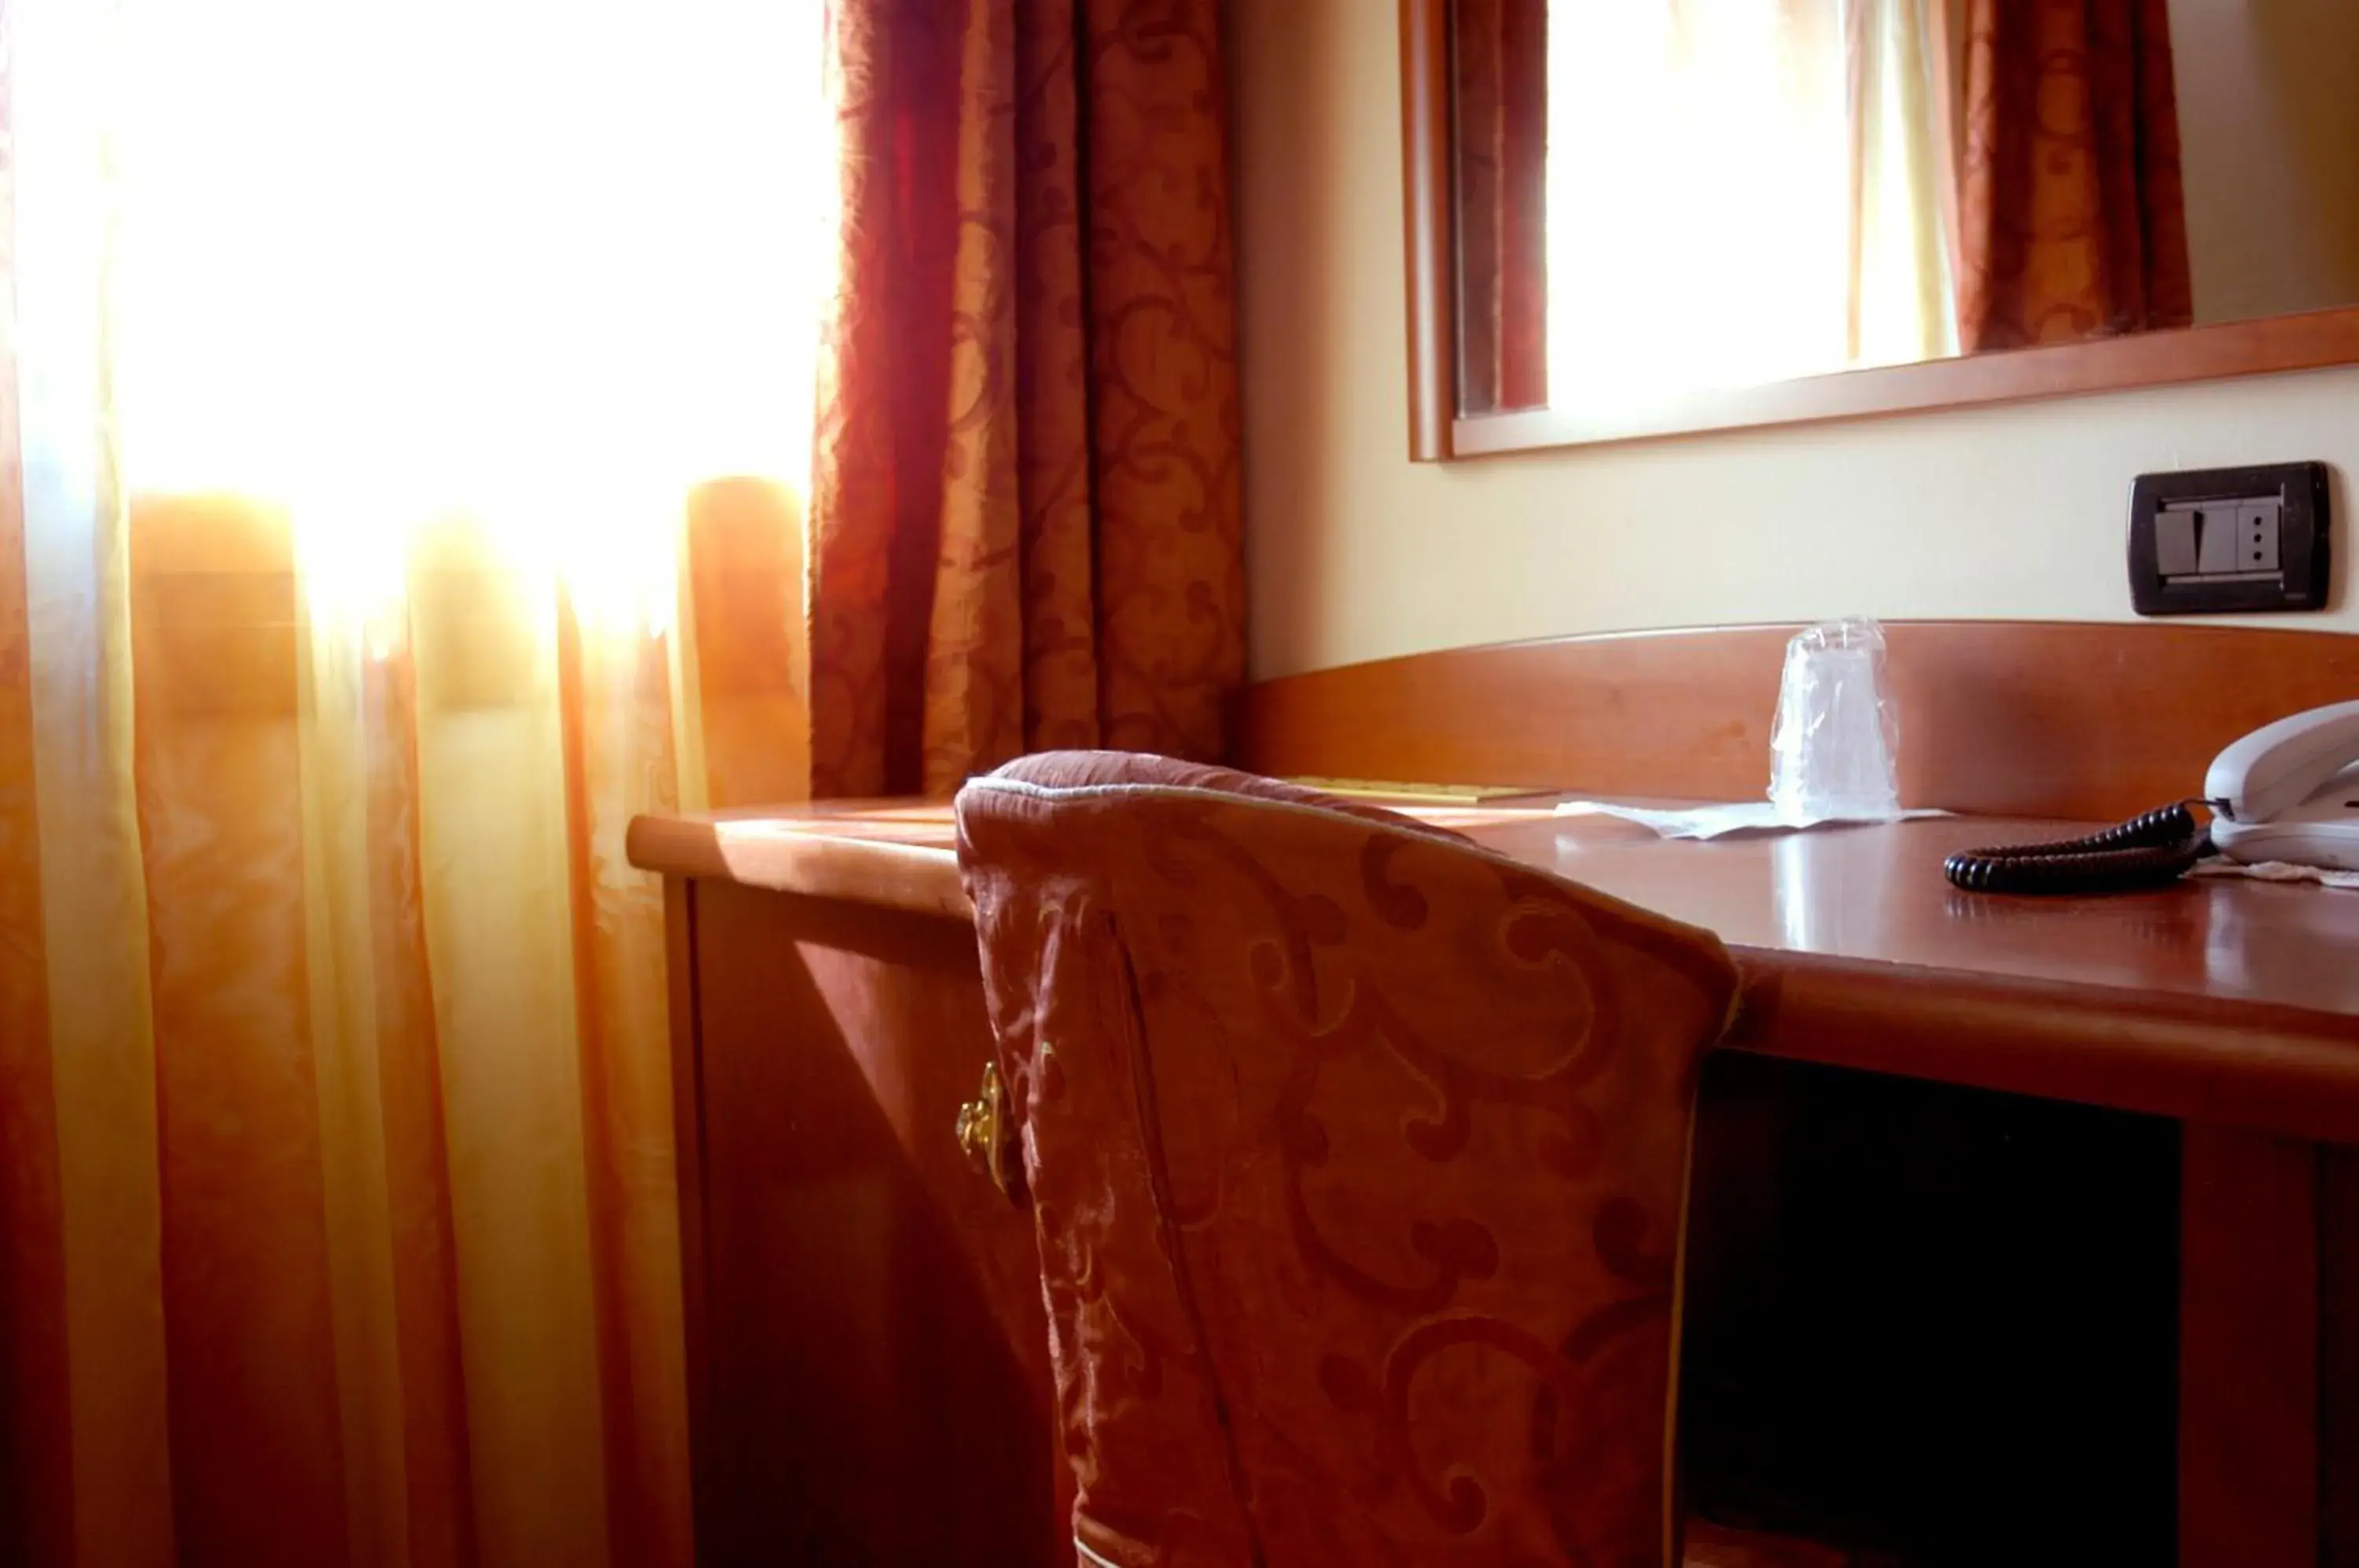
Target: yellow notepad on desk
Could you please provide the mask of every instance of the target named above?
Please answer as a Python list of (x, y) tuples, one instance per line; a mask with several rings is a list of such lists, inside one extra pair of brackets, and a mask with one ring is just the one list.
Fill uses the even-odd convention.
[(1550, 792), (1527, 786), (1499, 786), (1389, 781), (1349, 779), (1294, 778), (1287, 781), (1339, 797), (1363, 799), (1397, 803), (1448, 806), (1476, 806), (1501, 800)]

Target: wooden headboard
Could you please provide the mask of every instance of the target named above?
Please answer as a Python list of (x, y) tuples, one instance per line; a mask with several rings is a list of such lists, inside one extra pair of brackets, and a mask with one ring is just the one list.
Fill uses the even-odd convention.
[[(1769, 738), (1785, 645), (1798, 626), (1775, 625), (1592, 636), (1461, 648), (1360, 664), (1257, 683), (1243, 693), (1233, 731), (1238, 764), (1268, 774), (1590, 789), (1603, 794), (1748, 800), (1767, 789)], [(2117, 819), (2197, 792), (2211, 757), (2237, 735), (2295, 711), (2359, 698), (2359, 635), (2183, 624), (1923, 621), (1886, 623), (1891, 684), (1900, 714), (1903, 803), (2008, 815)]]

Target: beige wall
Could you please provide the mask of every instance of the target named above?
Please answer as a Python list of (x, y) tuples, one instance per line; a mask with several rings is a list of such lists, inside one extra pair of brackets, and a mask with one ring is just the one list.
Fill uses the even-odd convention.
[[(1833, 615), (2130, 618), (2121, 546), (2130, 478), (2146, 470), (2311, 458), (2359, 474), (2359, 368), (2016, 407), (1424, 466), (1407, 463), (1396, 0), (1230, 0), (1237, 161), (1252, 666), (1256, 678), (1451, 645), (1582, 631)], [(2348, 532), (2337, 522), (2337, 584), (2329, 613), (2273, 622), (2359, 632), (2347, 591)]]
[(2359, 5), (2351, 0), (2169, 0), (2194, 303), (2198, 321), (2228, 321), (2359, 302)]

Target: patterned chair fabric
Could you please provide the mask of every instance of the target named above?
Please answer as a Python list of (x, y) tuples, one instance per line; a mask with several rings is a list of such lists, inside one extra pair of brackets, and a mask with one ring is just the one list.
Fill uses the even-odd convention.
[(1736, 974), (1717, 939), (1484, 852), (1459, 835), (1264, 779), (1127, 754), (1057, 752), (1017, 760), (958, 796), (960, 857), (978, 920), (984, 979), (1033, 1204), (1082, 1561), (1131, 1568), (1520, 1565), (1661, 1568), (1677, 1548), (1668, 1495), (1678, 1248), (1698, 1062), (1730, 1018)]

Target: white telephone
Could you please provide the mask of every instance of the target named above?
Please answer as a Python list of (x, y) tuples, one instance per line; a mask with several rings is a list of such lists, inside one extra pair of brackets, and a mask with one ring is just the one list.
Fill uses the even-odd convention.
[[(2169, 806), (2084, 838), (2064, 842), (1973, 849), (1949, 857), (1944, 872), (1954, 885), (1968, 891), (2064, 894), (2125, 891), (2167, 885), (2212, 853), (2245, 864), (2280, 862), (2359, 872), (2359, 701), (2317, 708), (2268, 724), (2229, 746), (2209, 767), (2202, 800)], [(2213, 816), (2207, 834), (2188, 806), (2208, 804)]]
[(2359, 701), (2314, 709), (2268, 724), (2234, 743), (2212, 762), (2205, 779), (2204, 795), (2215, 811), (2209, 833), (2213, 846), (2227, 857), (2248, 864), (2273, 861), (2359, 871)]

